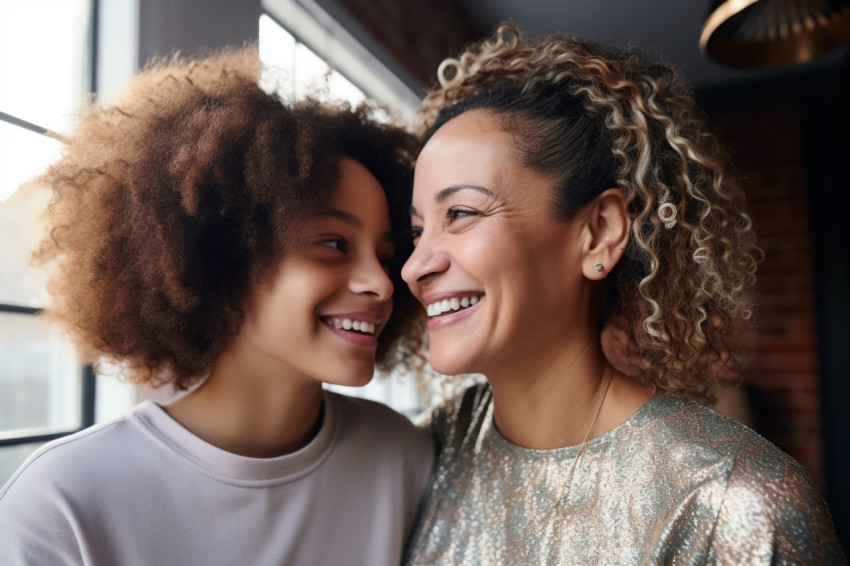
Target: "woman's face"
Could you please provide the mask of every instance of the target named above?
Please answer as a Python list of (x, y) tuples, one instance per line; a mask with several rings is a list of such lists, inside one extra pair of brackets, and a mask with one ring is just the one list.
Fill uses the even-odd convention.
[(373, 376), (377, 338), (391, 314), (393, 286), (388, 275), (388, 265), (394, 253), (387, 203), (384, 193), (374, 176), (356, 161), (344, 157), (341, 163), (342, 175), (339, 187), (326, 212), (308, 224), (303, 243), (290, 250), (270, 268), (255, 288), (246, 308), (246, 319), (238, 339), (257, 363), (266, 363), (277, 369), (306, 379), (354, 386), (366, 384)]
[(472, 110), (452, 119), (439, 129), (423, 149), (416, 166), (411, 220), (417, 247), (401, 272), (416, 297), (425, 305), (429, 316), (430, 361), (435, 369), (445, 374), (482, 373), (489, 376), (500, 371), (512, 371), (530, 363), (542, 363), (574, 343), (578, 332), (587, 331), (591, 288), (583, 277), (581, 264), (585, 242), (580, 221), (557, 219), (552, 212), (552, 181), (519, 164), (512, 137), (500, 129), (498, 119), (483, 110)]

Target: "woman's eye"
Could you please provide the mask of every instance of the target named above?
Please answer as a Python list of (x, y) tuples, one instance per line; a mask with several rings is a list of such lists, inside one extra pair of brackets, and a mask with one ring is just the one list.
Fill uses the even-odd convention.
[(467, 216), (475, 216), (478, 214), (476, 211), (469, 209), (457, 207), (450, 207), (446, 212), (446, 218), (451, 222)]
[(344, 239), (338, 238), (327, 238), (329, 239), (324, 239), (317, 242), (320, 245), (336, 249), (345, 254), (347, 250), (347, 243)]
[(422, 228), (414, 226), (410, 230), (410, 234), (414, 247), (418, 242), (421, 237), (423, 232)]

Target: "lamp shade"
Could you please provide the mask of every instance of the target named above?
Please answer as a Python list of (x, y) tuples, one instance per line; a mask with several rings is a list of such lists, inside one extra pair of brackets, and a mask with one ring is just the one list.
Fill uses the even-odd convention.
[(712, 0), (707, 18), (701, 32), (700, 49), (715, 61), (733, 67), (752, 69), (774, 68), (806, 62), (821, 54), (850, 42), (850, 0)]

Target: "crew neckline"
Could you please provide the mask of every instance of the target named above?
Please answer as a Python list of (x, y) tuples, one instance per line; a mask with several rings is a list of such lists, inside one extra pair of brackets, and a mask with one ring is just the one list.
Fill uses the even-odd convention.
[(614, 428), (585, 442), (576, 445), (549, 449), (538, 449), (523, 447), (509, 440), (498, 428), (493, 417), (493, 406), (492, 392), (489, 400), (485, 424), (493, 435), (494, 440), (498, 445), (518, 454), (533, 457), (545, 457), (568, 458), (574, 457), (584, 443), (586, 450), (608, 442), (616, 437), (623, 431), (638, 425), (646, 418), (652, 418), (652, 411), (656, 405), (671, 397), (668, 392), (663, 392), (648, 400), (625, 420)]
[(313, 472), (323, 464), (332, 451), (339, 434), (340, 410), (336, 394), (323, 390), (323, 420), (317, 434), (307, 445), (292, 453), (272, 458), (256, 458), (235, 454), (217, 447), (196, 436), (171, 417), (163, 407), (149, 400), (138, 405), (130, 417), (146, 434), (176, 457), (184, 464), (198, 473), (220, 482), (241, 487), (265, 487), (295, 481)]

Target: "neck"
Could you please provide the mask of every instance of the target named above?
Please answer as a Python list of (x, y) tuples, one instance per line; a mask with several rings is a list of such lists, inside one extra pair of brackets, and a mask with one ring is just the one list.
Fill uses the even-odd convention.
[(245, 456), (260, 458), (274, 457), (294, 452), (308, 444), (315, 435), (320, 424), (322, 390), (320, 381), (296, 373), (291, 368), (263, 364), (254, 360), (248, 361), (237, 352), (227, 350), (217, 361), (210, 375), (198, 389), (166, 407), (171, 416), (198, 437), (226, 451)]
[(518, 364), (511, 370), (486, 373), (494, 398), (494, 420), (501, 433), (512, 442), (523, 447), (546, 450), (576, 445), (607, 432), (620, 424), (651, 397), (651, 391), (615, 371), (608, 363), (597, 341), (590, 340), (577, 348), (560, 350), (548, 359), (538, 355), (531, 364)]

